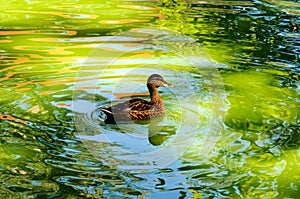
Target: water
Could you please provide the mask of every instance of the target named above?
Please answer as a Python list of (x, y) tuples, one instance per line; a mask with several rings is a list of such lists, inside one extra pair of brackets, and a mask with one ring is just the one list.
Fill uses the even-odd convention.
[[(299, 91), (299, 3), (295, 1), (138, 1), (100, 1), (95, 3), (51, 0), (46, 2), (1, 2), (0, 6), (2, 10), (0, 28), (1, 52), (0, 56), (1, 130), (0, 165), (1, 179), (0, 198), (298, 198), (299, 192)], [(127, 99), (133, 94), (144, 99), (149, 98), (145, 83), (148, 76), (153, 73), (160, 73), (174, 88), (160, 88), (160, 94), (167, 108), (166, 117), (144, 124), (104, 125), (97, 116), (95, 108)]]

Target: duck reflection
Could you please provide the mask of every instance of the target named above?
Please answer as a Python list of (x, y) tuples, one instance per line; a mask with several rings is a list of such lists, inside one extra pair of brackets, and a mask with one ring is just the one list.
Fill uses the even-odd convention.
[(160, 117), (158, 118), (152, 119), (149, 125), (148, 126), (148, 140), (151, 145), (156, 146), (163, 144), (164, 141), (169, 137), (175, 134), (176, 130), (175, 126), (159, 125), (159, 124), (163, 118), (164, 117)]

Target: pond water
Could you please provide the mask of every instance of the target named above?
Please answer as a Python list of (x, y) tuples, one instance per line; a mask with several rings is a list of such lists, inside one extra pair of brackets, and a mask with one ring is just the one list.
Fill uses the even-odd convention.
[[(0, 153), (0, 198), (299, 198), (300, 180), (300, 94), (300, 21), (299, 2), (274, 0), (232, 1), (215, 0), (209, 1), (123, 1), (61, 1), (51, 0), (44, 2), (26, 0), (21, 2), (17, 1), (1, 2), (0, 47), (0, 133), (1, 138)], [(166, 106), (166, 116), (143, 123), (108, 125), (104, 123), (97, 108), (126, 100), (132, 96), (149, 99), (145, 80), (152, 73), (161, 74), (167, 82), (174, 84), (174, 88), (160, 88), (159, 92)]]

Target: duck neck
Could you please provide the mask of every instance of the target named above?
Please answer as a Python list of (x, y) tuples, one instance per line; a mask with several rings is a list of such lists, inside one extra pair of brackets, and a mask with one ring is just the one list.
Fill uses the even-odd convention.
[(158, 92), (158, 88), (154, 86), (150, 85), (147, 85), (150, 95), (150, 103), (154, 104), (163, 105), (164, 105), (160, 97)]

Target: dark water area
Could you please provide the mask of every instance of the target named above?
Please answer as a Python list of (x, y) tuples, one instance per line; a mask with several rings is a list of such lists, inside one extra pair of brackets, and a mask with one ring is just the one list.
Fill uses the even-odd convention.
[[(300, 3), (296, 1), (267, 0), (263, 1), (167, 1), (97, 1), (92, 3), (87, 1), (60, 1), (34, 2), (28, 1), (0, 2), (0, 154), (0, 198), (226, 198), (299, 198), (300, 158), (299, 148), (300, 142), (300, 76)], [(166, 117), (146, 123), (107, 125), (99, 119), (97, 108), (124, 100), (132, 96), (149, 99), (145, 80), (151, 73), (159, 73), (169, 82), (174, 84), (174, 88), (160, 88), (159, 92), (166, 106)]]
[[(204, 2), (187, 4), (189, 5), (183, 12), (183, 16), (186, 17), (186, 21), (192, 21), (188, 23), (194, 30), (192, 33), (203, 45), (212, 43), (210, 47), (219, 49), (223, 47), (226, 55), (230, 55), (234, 57), (230, 63), (241, 65), (245, 67), (268, 65), (280, 67), (281, 69), (285, 67), (289, 68), (297, 68), (299, 65), (299, 14), (299, 4), (285, 1), (268, 1), (217, 1), (213, 3)], [(198, 21), (204, 22), (199, 25)], [(294, 5), (292, 8), (288, 5)], [(186, 24), (184, 20), (182, 25)], [(206, 30), (209, 34), (205, 33)]]

